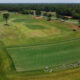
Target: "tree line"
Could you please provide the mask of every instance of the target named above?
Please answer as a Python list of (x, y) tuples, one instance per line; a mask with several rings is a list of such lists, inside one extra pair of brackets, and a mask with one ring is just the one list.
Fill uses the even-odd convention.
[[(34, 10), (35, 11), (35, 15), (37, 16), (41, 16), (41, 12), (44, 11), (45, 11), (43, 14), (43, 16), (47, 17), (47, 21), (50, 21), (52, 16), (55, 16), (47, 12), (56, 12), (56, 17), (59, 18), (64, 19), (64, 20), (68, 18), (65, 16), (70, 16), (74, 19), (78, 19), (79, 21), (79, 25), (80, 23), (80, 4), (0, 4), (0, 11), (5, 10), (9, 11), (10, 12), (17, 12), (23, 14), (34, 14)], [(4, 14), (3, 18), (7, 19), (6, 20), (6, 25), (7, 23), (7, 22), (9, 14)]]
[(73, 19), (80, 19), (80, 4), (0, 4), (0, 10), (7, 10), (11, 12), (17, 12), (25, 14), (32, 14), (34, 13), (30, 10), (36, 10), (50, 12), (56, 12), (58, 18), (59, 17), (68, 16), (72, 16)]

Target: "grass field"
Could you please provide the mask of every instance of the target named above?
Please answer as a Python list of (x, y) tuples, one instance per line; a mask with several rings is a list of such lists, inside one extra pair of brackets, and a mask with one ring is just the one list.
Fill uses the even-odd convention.
[(16, 69), (19, 71), (34, 70), (38, 69), (42, 69), (46, 67), (47, 66), (55, 65), (59, 65), (71, 63), (76, 62), (80, 60), (80, 46), (79, 42), (80, 44), (80, 39), (75, 39), (77, 40), (72, 40), (59, 43), (53, 44), (40, 45), (27, 47), (20, 47), (8, 48), (9, 53), (11, 56), (16, 66)]
[(3, 64), (1, 65), (0, 66), (0, 80), (80, 80), (80, 75), (79, 77), (80, 72), (80, 68), (78, 67), (73, 69), (63, 70), (51, 73), (46, 73), (39, 70), (38, 71), (24, 72), (16, 72), (11, 59), (7, 52), (5, 48), (2, 43), (1, 45), (0, 43), (0, 46), (2, 46), (4, 47), (0, 47), (0, 61), (1, 59), (0, 64)]
[[(46, 66), (53, 68), (55, 66), (67, 64), (77, 63), (75, 62), (80, 61), (80, 29), (78, 28), (78, 24), (76, 20), (75, 23), (72, 23), (74, 20), (63, 22), (59, 20), (53, 20), (49, 22), (43, 18), (39, 18), (31, 15), (24, 15), (16, 13), (10, 13), (10, 17), (8, 21), (9, 25), (10, 26), (3, 25), (5, 24), (5, 20), (2, 17), (2, 13), (0, 13), (0, 41), (2, 42), (0, 45), (0, 64), (1, 62), (0, 69), (2, 70), (0, 73), (0, 79), (3, 80), (80, 80), (79, 73), (80, 73), (79, 70), (80, 68), (71, 69), (63, 71), (56, 72), (50, 73), (46, 73), (42, 71)], [(76, 31), (73, 31), (73, 29), (76, 29)], [(15, 70), (16, 67), (16, 72)], [(23, 71), (25, 72), (20, 72)], [(7, 74), (5, 73), (8, 72)], [(3, 74), (3, 78), (2, 76)], [(64, 74), (64, 78), (63, 76)]]
[[(62, 40), (65, 36), (65, 38), (68, 37), (72, 37), (73, 34), (74, 36), (73, 28), (75, 27), (72, 27), (76, 25), (68, 23), (67, 22), (63, 22), (55, 20), (54, 20), (50, 22), (49, 22), (44, 19), (40, 18), (41, 19), (36, 19), (36, 17), (29, 15), (23, 15), (16, 13), (18, 14), (14, 13), (10, 13), (10, 17), (8, 22), (9, 24), (9, 26), (5, 26), (5, 24), (4, 26), (5, 22), (2, 17), (2, 14), (0, 14), (0, 40), (3, 41), (6, 46), (11, 46), (15, 45), (13, 46), (23, 45), (27, 45), (39, 43), (44, 43), (52, 41), (50, 42), (54, 41), (52, 42), (56, 41), (56, 39), (60, 40), (61, 38), (62, 37), (63, 37)], [(78, 33), (76, 30), (75, 35), (79, 35), (76, 33)]]
[(12, 60), (7, 51), (3, 43), (0, 41), (0, 80), (8, 80), (6, 76), (7, 71), (8, 72), (12, 72), (15, 71), (15, 67)]
[(26, 73), (25, 72), (23, 73), (18, 73), (14, 74), (16, 73), (11, 74), (11, 73), (6, 76), (11, 80), (80, 80), (80, 75), (79, 77), (80, 72), (80, 68), (75, 68), (77, 69), (72, 69), (63, 71), (59, 71), (54, 73), (50, 73), (44, 74), (46, 73), (37, 72), (33, 73), (35, 72), (32, 72), (28, 73), (30, 72)]

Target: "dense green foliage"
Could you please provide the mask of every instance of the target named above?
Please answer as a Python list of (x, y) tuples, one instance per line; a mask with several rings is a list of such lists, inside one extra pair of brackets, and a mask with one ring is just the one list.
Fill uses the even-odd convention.
[(18, 13), (25, 14), (32, 14), (34, 13), (30, 10), (24, 10), (26, 9), (22, 10)]
[(5, 13), (4, 12), (3, 17), (6, 21), (6, 24), (8, 24), (9, 13)]
[(13, 12), (21, 12), (25, 14), (25, 13), (29, 14), (27, 13), (33, 13), (25, 10), (36, 10), (50, 12), (48, 11), (55, 12), (58, 14), (56, 15), (65, 16), (71, 16), (75, 19), (80, 19), (80, 4), (0, 4), (0, 10), (7, 10)]
[(36, 15), (39, 16), (41, 15), (41, 12), (38, 8), (36, 11)]

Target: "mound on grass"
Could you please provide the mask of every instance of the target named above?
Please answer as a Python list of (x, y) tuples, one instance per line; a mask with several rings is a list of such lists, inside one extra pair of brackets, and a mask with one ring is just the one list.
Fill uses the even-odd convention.
[(15, 69), (14, 65), (9, 55), (2, 42), (0, 42), (0, 71), (2, 72), (6, 72), (11, 71)]
[(8, 80), (6, 76), (7, 71), (8, 72), (12, 72), (15, 71), (15, 68), (11, 58), (8, 54), (7, 50), (6, 50), (4, 45), (1, 41), (0, 44), (0, 80)]

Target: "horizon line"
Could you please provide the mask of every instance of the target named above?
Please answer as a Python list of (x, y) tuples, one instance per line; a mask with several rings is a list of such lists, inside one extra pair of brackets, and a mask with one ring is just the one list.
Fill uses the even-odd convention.
[(66, 2), (61, 2), (57, 3), (59, 2), (53, 3), (49, 2), (51, 3), (46, 2), (48, 3), (44, 2), (40, 3), (42, 2), (38, 3), (40, 2), (34, 3), (30, 2), (30, 3), (25, 2), (27, 3), (21, 2), (23, 3), (19, 2), (21, 3), (17, 2), (7, 2), (9, 3), (5, 2), (7, 3), (0, 3), (1, 4), (80, 4), (80, 3), (76, 2), (70, 2), (64, 3)]

